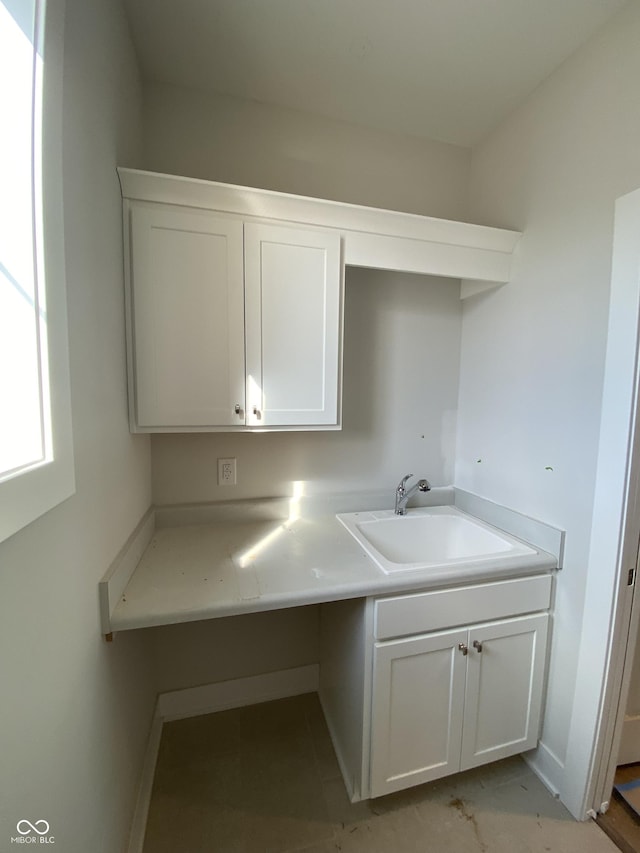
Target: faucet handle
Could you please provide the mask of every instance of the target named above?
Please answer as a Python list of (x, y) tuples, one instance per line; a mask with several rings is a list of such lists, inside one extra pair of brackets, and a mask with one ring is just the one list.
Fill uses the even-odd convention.
[(405, 475), (400, 482), (397, 488), (398, 491), (404, 490), (407, 482), (410, 478), (414, 476), (415, 475), (411, 473), (406, 475)]

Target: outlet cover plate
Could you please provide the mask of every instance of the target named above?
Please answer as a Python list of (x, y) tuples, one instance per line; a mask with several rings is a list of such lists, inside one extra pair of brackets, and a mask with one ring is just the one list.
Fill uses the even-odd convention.
[(236, 476), (236, 458), (218, 458), (218, 485), (223, 486), (231, 486), (236, 485), (237, 481)]

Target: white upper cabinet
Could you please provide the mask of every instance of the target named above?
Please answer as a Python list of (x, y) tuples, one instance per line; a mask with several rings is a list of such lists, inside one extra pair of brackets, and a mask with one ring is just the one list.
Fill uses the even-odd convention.
[(520, 235), (511, 231), (230, 185), (119, 168), (124, 205), (127, 299), (127, 330), (130, 425), (134, 432), (186, 432), (273, 429), (339, 429), (341, 413), (342, 306), (345, 264), (449, 277), (459, 286), (462, 298), (508, 281), (512, 255)]
[(246, 224), (245, 230), (246, 367), (247, 377), (247, 424), (257, 426), (296, 426), (312, 424), (335, 425), (338, 421), (338, 401), (341, 287), (340, 240), (338, 233), (294, 229), (278, 225)]
[(239, 420), (235, 407), (244, 412), (244, 379), (243, 227), (240, 221), (216, 217), (201, 211), (193, 211), (161, 205), (135, 204), (131, 210), (131, 268), (130, 285), (135, 403), (135, 426), (142, 430), (149, 429), (238, 425)]
[(300, 228), (283, 224), (244, 223), (237, 217), (152, 202), (133, 202), (129, 204), (130, 230), (130, 264), (128, 282), (130, 376), (133, 431), (198, 431), (258, 428), (336, 428), (339, 424), (342, 268), (339, 232)]

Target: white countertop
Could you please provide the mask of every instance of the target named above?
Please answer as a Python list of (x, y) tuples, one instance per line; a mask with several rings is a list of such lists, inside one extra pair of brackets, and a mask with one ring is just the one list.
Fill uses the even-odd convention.
[(205, 523), (184, 523), (157, 529), (111, 614), (110, 627), (113, 632), (374, 595), (472, 583), (548, 572), (558, 565), (557, 557), (542, 550), (508, 559), (486, 560), (423, 570), (397, 571), (388, 576), (379, 568), (327, 507), (299, 518), (293, 513), (288, 519), (268, 518), (272, 513), (232, 512)]

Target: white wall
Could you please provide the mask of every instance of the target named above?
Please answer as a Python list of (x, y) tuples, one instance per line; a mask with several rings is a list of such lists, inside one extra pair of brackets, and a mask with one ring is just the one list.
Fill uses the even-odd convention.
[(67, 0), (64, 66), (64, 194), (72, 397), (77, 494), (0, 545), (0, 778), (0, 850), (8, 850), (19, 819), (48, 820), (58, 850), (68, 853), (116, 853), (125, 847), (153, 707), (154, 689), (148, 674), (146, 642), (143, 634), (121, 635), (112, 646), (101, 638), (96, 584), (150, 502), (150, 456), (147, 438), (129, 435), (126, 414), (120, 194), (115, 163), (139, 164), (140, 84), (125, 21), (118, 4), (107, 0)]
[(430, 215), (443, 218), (464, 219), (469, 159), (469, 150), (449, 144), (375, 130), (306, 113), (233, 97), (211, 95), (171, 86), (146, 84), (144, 91), (145, 168), (150, 170)]
[(306, 606), (218, 619), (180, 624), (148, 630), (153, 656), (154, 672), (159, 693), (267, 673), (279, 669), (287, 669), (317, 663), (319, 659), (319, 606)]
[(565, 568), (558, 578), (549, 689), (541, 761), (560, 790), (570, 782), (562, 777), (572, 717), (585, 709), (572, 707), (582, 623), (598, 445), (608, 310), (614, 205), (616, 198), (640, 185), (640, 109), (638, 99), (640, 72), (640, 6), (634, 1), (559, 69), (472, 154), (469, 216), (479, 222), (524, 230), (511, 285), (464, 302), (456, 484), (567, 529)]

